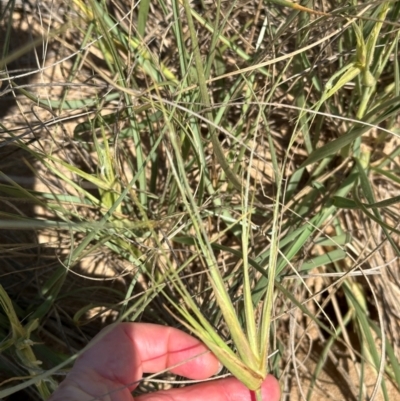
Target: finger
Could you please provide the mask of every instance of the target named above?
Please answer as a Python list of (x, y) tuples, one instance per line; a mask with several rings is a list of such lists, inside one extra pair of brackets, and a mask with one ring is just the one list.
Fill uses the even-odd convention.
[(192, 379), (205, 379), (217, 373), (220, 369), (220, 365), (217, 359), (208, 349), (203, 343), (191, 336), (175, 328), (143, 323), (132, 326), (128, 324), (125, 327), (129, 336), (136, 344), (142, 363), (143, 372), (148, 373), (156, 373), (171, 367), (170, 372)]
[(181, 331), (170, 327), (141, 323), (121, 323), (110, 329), (106, 327), (94, 340), (94, 344), (78, 358), (73, 370), (78, 373), (73, 376), (80, 377), (85, 371), (121, 385), (127, 385), (130, 390), (137, 386), (131, 384), (142, 378), (143, 373), (153, 373), (161, 371), (179, 363), (184, 363), (172, 369), (173, 373), (193, 379), (203, 379), (211, 376), (219, 370), (219, 362), (200, 341)]
[[(135, 401), (205, 401), (255, 401), (255, 393), (249, 390), (240, 382), (234, 378), (229, 378), (207, 382), (187, 387), (162, 391), (135, 397)], [(273, 376), (268, 375), (262, 386), (262, 401), (279, 401), (280, 397), (280, 390), (278, 382)]]

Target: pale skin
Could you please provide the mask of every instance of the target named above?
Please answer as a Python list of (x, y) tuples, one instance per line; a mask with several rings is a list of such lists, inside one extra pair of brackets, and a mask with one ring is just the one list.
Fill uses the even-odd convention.
[[(221, 369), (218, 361), (200, 341), (175, 328), (143, 323), (120, 323), (99, 333), (93, 341), (93, 346), (86, 350), (77, 360), (69, 374), (48, 401), (133, 401), (132, 392), (144, 373), (156, 373), (176, 365), (180, 365), (170, 369), (173, 373), (194, 380), (204, 380), (214, 375)], [(137, 396), (134, 401), (255, 401), (255, 395), (233, 377), (229, 377), (184, 387)], [(262, 385), (263, 401), (279, 401), (280, 391), (277, 380), (269, 374)]]

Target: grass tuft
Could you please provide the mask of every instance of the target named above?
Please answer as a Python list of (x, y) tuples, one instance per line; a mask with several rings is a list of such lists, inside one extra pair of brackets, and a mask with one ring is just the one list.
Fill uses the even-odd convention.
[[(55, 388), (76, 357), (102, 326), (115, 321), (143, 321), (183, 327), (203, 340), (230, 372), (255, 391), (268, 373), (278, 376), (285, 400), (325, 400), (326, 394), (336, 394), (336, 399), (393, 400), (400, 395), (399, 296), (399, 98), (399, 2), (295, 2), (279, 0), (263, 2), (191, 2), (187, 0), (126, 2), (84, 1), (23, 3), (0, 1), (0, 117), (0, 261), (0, 399), (23, 390), (25, 399), (44, 400)], [(19, 33), (28, 39), (23, 43), (15, 43)], [(163, 385), (154, 381), (152, 391)]]

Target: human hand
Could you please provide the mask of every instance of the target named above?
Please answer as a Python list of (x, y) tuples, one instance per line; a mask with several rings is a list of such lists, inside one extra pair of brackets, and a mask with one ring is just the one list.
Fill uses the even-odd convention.
[[(144, 373), (155, 373), (166, 369), (186, 360), (189, 361), (170, 369), (171, 372), (192, 379), (199, 380), (208, 378), (217, 373), (220, 368), (219, 362), (200, 341), (175, 328), (143, 323), (119, 323), (112, 328), (108, 327), (98, 334), (93, 341), (94, 345), (87, 349), (77, 360), (73, 368), (48, 401), (134, 401), (131, 394)], [(204, 401), (255, 401), (255, 395), (234, 377), (201, 383), (195, 385), (147, 394), (135, 397), (135, 401)], [(269, 374), (262, 386), (263, 401), (278, 401), (280, 397), (280, 390), (277, 380)]]

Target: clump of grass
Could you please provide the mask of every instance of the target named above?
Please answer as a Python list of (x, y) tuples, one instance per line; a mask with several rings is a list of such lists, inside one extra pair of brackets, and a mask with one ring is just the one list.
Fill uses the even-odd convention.
[[(44, 398), (57, 386), (54, 372), (69, 363), (105, 320), (142, 320), (184, 326), (205, 342), (230, 372), (255, 392), (269, 371), (279, 377), (288, 398), (295, 387), (305, 400), (319, 396), (321, 373), (330, 362), (338, 366), (338, 355), (345, 355), (352, 369), (336, 368), (357, 399), (381, 395), (389, 400), (388, 387), (400, 390), (399, 348), (395, 321), (397, 272), (391, 267), (398, 262), (398, 140), (399, 70), (398, 66), (399, 8), (397, 2), (352, 5), (333, 2), (302, 6), (286, 1), (271, 1), (266, 8), (240, 4), (143, 1), (138, 5), (74, 0), (63, 11), (63, 17), (55, 20), (41, 9), (43, 43), (60, 51), (56, 59), (38, 72), (41, 86), (16, 84), (17, 73), (6, 68), (14, 57), (5, 51), (2, 60), (4, 93), (12, 93), (31, 133), (29, 139), (14, 130), (12, 118), (1, 126), (6, 141), (34, 161), (25, 161), (41, 188), (28, 187), (10, 174), (2, 173), (0, 188), (3, 202), (34, 205), (36, 216), (30, 216), (18, 206), (1, 214), (0, 229), (35, 230), (37, 238), (26, 244), (14, 238), (2, 251), (7, 266), (0, 319), (2, 370), (8, 373), (0, 398), (36, 383), (37, 390), (31, 388), (31, 397)], [(32, 280), (23, 291), (14, 281), (17, 260), (25, 256), (35, 248), (37, 259), (23, 274)], [(306, 355), (316, 356), (306, 389), (297, 355)], [(31, 350), (35, 368), (25, 357), (12, 364), (22, 342)], [(364, 386), (366, 371), (372, 378), (372, 389)], [(11, 383), (23, 374), (30, 375), (17, 384)], [(48, 93), (38, 92), (44, 83)]]

